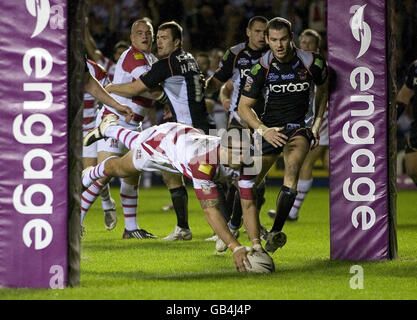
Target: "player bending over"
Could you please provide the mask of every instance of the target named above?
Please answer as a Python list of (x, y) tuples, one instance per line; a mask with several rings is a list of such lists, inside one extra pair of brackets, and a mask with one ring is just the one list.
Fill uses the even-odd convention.
[(199, 130), (187, 125), (171, 122), (149, 128), (140, 133), (132, 131), (117, 125), (117, 117), (108, 114), (103, 120), (99, 127), (90, 132), (84, 139), (84, 144), (88, 145), (105, 137), (119, 140), (131, 150), (122, 157), (110, 157), (98, 165), (84, 170), (82, 180), (85, 187), (89, 187), (96, 179), (111, 177), (124, 177), (138, 175), (143, 171), (165, 171), (184, 175), (192, 180), (195, 191), (207, 220), (212, 229), (227, 245), (233, 253), (234, 262), (238, 271), (242, 272), (246, 271), (244, 261), (248, 263), (246, 248), (242, 246), (232, 235), (221, 213), (221, 203), (216, 183), (230, 179), (229, 168), (235, 170), (241, 168), (241, 174), (238, 182), (238, 186), (241, 196), (244, 223), (250, 240), (253, 246), (251, 250), (263, 251), (259, 238), (259, 220), (253, 198), (252, 190), (256, 175), (247, 175), (245, 169), (241, 167), (241, 163), (249, 164), (252, 158), (246, 156), (249, 150), (250, 142), (248, 138), (244, 141), (234, 139), (233, 135), (225, 135), (221, 138), (202, 134)]

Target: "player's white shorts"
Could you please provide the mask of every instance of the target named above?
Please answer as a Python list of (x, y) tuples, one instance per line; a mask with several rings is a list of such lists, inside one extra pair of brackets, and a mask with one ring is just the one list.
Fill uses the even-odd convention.
[(157, 172), (161, 171), (166, 172), (177, 173), (175, 174), (183, 175), (179, 171), (172, 167), (168, 160), (164, 159), (160, 159), (160, 161), (155, 161), (154, 157), (144, 150), (139, 146), (135, 147), (132, 153), (132, 162), (134, 166), (138, 171)]
[(82, 157), (85, 158), (97, 158), (97, 142), (94, 143), (88, 146), (83, 146)]
[[(123, 143), (117, 140), (109, 138), (105, 138), (97, 141), (97, 152), (106, 152), (123, 155), (127, 153), (129, 151)], [(118, 119), (118, 124), (123, 127), (134, 131), (137, 131), (138, 128), (134, 126), (127, 124), (124, 120), (120, 119)], [(103, 114), (104, 112), (104, 108), (102, 108), (97, 116), (96, 121), (96, 126), (98, 127), (102, 120)]]
[(323, 116), (323, 118), (320, 129), (319, 130), (319, 134), (320, 138), (319, 142), (319, 146), (329, 146), (329, 140), (328, 121), (328, 115), (327, 111), (326, 111)]

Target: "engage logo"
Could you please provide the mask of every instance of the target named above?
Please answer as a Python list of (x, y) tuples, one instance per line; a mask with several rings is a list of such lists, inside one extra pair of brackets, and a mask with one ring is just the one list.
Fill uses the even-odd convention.
[(43, 32), (48, 24), (50, 23), (50, 29), (64, 29), (64, 11), (62, 6), (58, 5), (50, 6), (49, 0), (26, 0), (26, 9), (32, 16), (36, 18), (36, 25), (34, 30), (31, 36), (33, 38), (37, 36)]
[(36, 26), (34, 31), (32, 34), (31, 38), (33, 38), (40, 34), (44, 30), (47, 25), (49, 21), (50, 13), (50, 5), (49, 0), (26, 0), (26, 7), (28, 11), (31, 15), (37, 19)]
[(360, 50), (356, 58), (358, 58), (365, 54), (369, 48), (372, 39), (372, 35), (370, 27), (364, 20), (364, 12), (366, 4), (362, 6), (355, 5), (350, 8), (350, 14), (354, 14), (350, 21), (350, 26), (352, 34), (356, 41), (359, 41), (361, 44)]

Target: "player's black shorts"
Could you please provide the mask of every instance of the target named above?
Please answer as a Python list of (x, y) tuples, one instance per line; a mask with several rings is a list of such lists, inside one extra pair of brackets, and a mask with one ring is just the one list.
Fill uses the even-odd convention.
[[(302, 125), (298, 124), (288, 123), (283, 131), (280, 132), (284, 133), (290, 140), (291, 137), (298, 136), (302, 136), (307, 140), (309, 144), (314, 140), (314, 137), (312, 132), (310, 128), (303, 127)], [(262, 155), (276, 154), (280, 155), (282, 151), (284, 146), (280, 147), (275, 147), (264, 139), (263, 137), (262, 140)]]
[(407, 145), (405, 149), (405, 153), (408, 153), (417, 152), (417, 121), (414, 121), (411, 126), (411, 127), (408, 140), (407, 143)]

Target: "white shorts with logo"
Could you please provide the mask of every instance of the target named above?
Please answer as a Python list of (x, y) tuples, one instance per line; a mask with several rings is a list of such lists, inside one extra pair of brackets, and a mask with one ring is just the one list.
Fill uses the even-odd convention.
[[(105, 138), (97, 141), (97, 152), (106, 152), (123, 155), (127, 153), (129, 151), (127, 147), (121, 142), (117, 140), (109, 138)], [(137, 131), (138, 127), (127, 124), (124, 120), (120, 119), (118, 119), (118, 124), (123, 127), (134, 131)], [(96, 119), (96, 126), (98, 127), (102, 120), (102, 116), (104, 111), (104, 108), (102, 108), (99, 113)]]

